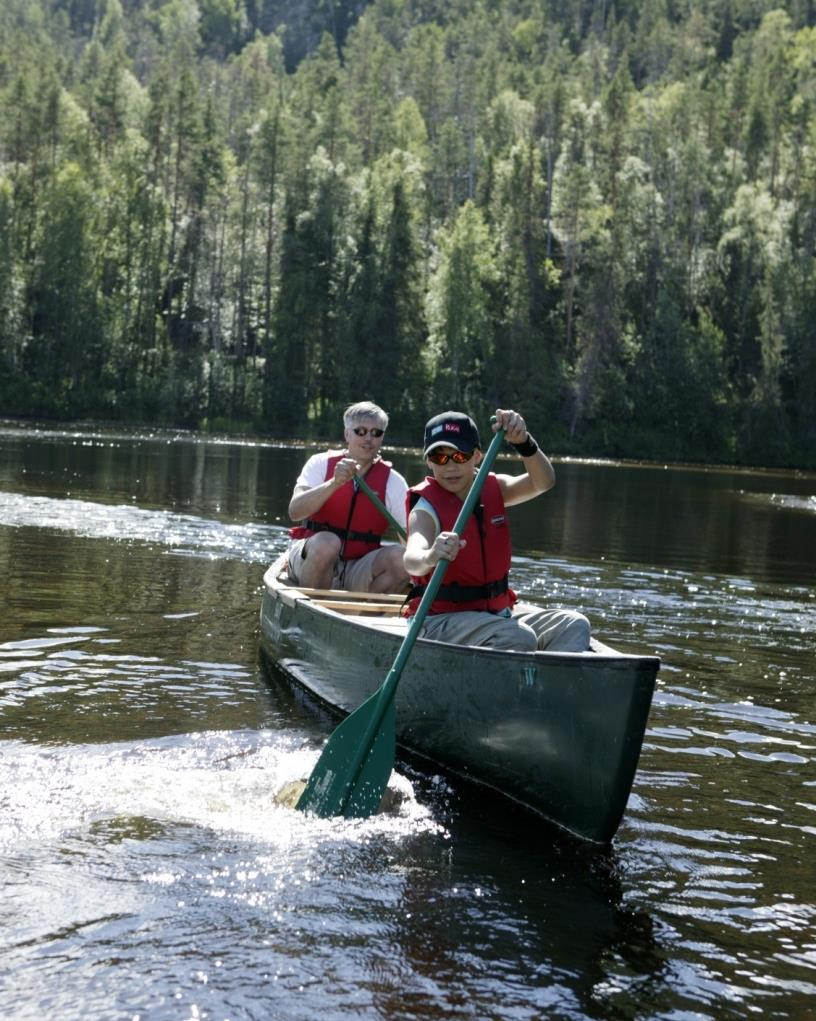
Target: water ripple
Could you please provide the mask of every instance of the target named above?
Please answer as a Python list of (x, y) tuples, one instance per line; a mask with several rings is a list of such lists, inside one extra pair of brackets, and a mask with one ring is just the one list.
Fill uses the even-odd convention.
[(286, 546), (289, 531), (280, 526), (251, 523), (232, 524), (163, 510), (145, 509), (133, 506), (106, 504), (69, 498), (59, 499), (0, 492), (0, 525), (14, 528), (29, 527), (63, 531), (86, 538), (148, 543), (167, 547), (166, 551), (192, 557), (237, 559), (249, 563), (269, 563)]

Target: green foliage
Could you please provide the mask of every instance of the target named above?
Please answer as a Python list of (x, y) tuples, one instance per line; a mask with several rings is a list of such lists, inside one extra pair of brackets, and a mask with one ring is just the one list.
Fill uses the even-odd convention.
[(682, 5), (665, 0), (621, 0), (614, 5), (456, 0), (306, 0), (6, 0), (0, 7), (0, 414), (79, 415), (334, 438), (343, 406), (370, 397), (389, 409), (396, 438), (415, 443), (427, 415), (453, 404), (484, 420), (496, 406), (517, 406), (549, 449), (590, 454), (816, 465), (816, 34), (811, 4), (748, 0)]
[(492, 309), (492, 293), (497, 281), (496, 259), (483, 215), (469, 200), (461, 208), (450, 230), (442, 233), (439, 241), (440, 261), (429, 283), (427, 307), (429, 334), (427, 365), (431, 381), (433, 405), (454, 408), (469, 408), (481, 418), (486, 412), (485, 369), (493, 355), (494, 333)]
[(47, 408), (50, 392), (54, 393), (57, 412), (68, 416), (84, 414), (91, 407), (105, 402), (103, 375), (105, 355), (99, 326), (98, 299), (99, 293), (93, 240), (98, 236), (97, 208), (89, 182), (77, 164), (67, 163), (58, 172), (45, 190), (42, 219), (33, 241), (33, 270), (29, 285), (29, 306), (36, 311), (31, 320), (31, 337), (23, 352), (23, 367), (27, 377), (39, 385), (40, 400)]

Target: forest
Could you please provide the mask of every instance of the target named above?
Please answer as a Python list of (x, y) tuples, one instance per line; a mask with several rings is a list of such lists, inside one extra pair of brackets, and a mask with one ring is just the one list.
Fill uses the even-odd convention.
[(391, 414), (390, 441), (418, 445), (426, 417), (446, 408), (464, 409), (482, 423), (496, 406), (519, 409), (541, 444), (553, 454), (814, 468), (816, 452), (816, 1), (794, 0), (273, 0), (4, 0), (0, 6), (0, 416), (149, 424), (284, 438), (338, 439), (345, 405), (372, 398)]

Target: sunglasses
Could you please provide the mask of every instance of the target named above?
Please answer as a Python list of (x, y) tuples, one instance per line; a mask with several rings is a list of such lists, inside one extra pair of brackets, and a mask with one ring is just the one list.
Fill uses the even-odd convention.
[(381, 438), (384, 434), (385, 430), (380, 428), (374, 427), (371, 428), (367, 427), (359, 426), (353, 428), (354, 434), (359, 437), (364, 437), (370, 433), (375, 438)]
[(475, 451), (468, 453), (457, 450), (451, 453), (439, 451), (433, 451), (427, 454), (427, 458), (433, 463), (441, 466), (447, 464), (449, 460), (453, 460), (456, 464), (463, 464), (467, 462), (472, 458)]

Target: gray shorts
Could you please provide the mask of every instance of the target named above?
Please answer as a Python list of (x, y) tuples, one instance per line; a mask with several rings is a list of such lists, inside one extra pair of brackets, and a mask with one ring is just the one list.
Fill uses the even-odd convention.
[[(368, 592), (373, 578), (374, 561), (381, 550), (377, 549), (372, 551), (357, 559), (345, 561), (339, 559), (335, 567), (331, 587), (348, 591)], [(291, 541), (288, 551), (288, 573), (291, 580), (296, 584), (298, 583), (300, 566), (303, 562), (303, 551), (308, 538)]]
[(463, 611), (440, 614), (427, 617), (421, 635), (425, 638), (456, 644), (471, 645), (517, 651), (557, 651), (580, 652), (589, 649), (590, 625), (586, 617), (576, 611), (561, 609), (549, 610), (539, 609), (529, 604), (517, 604), (512, 617), (504, 617), (483, 611)]

